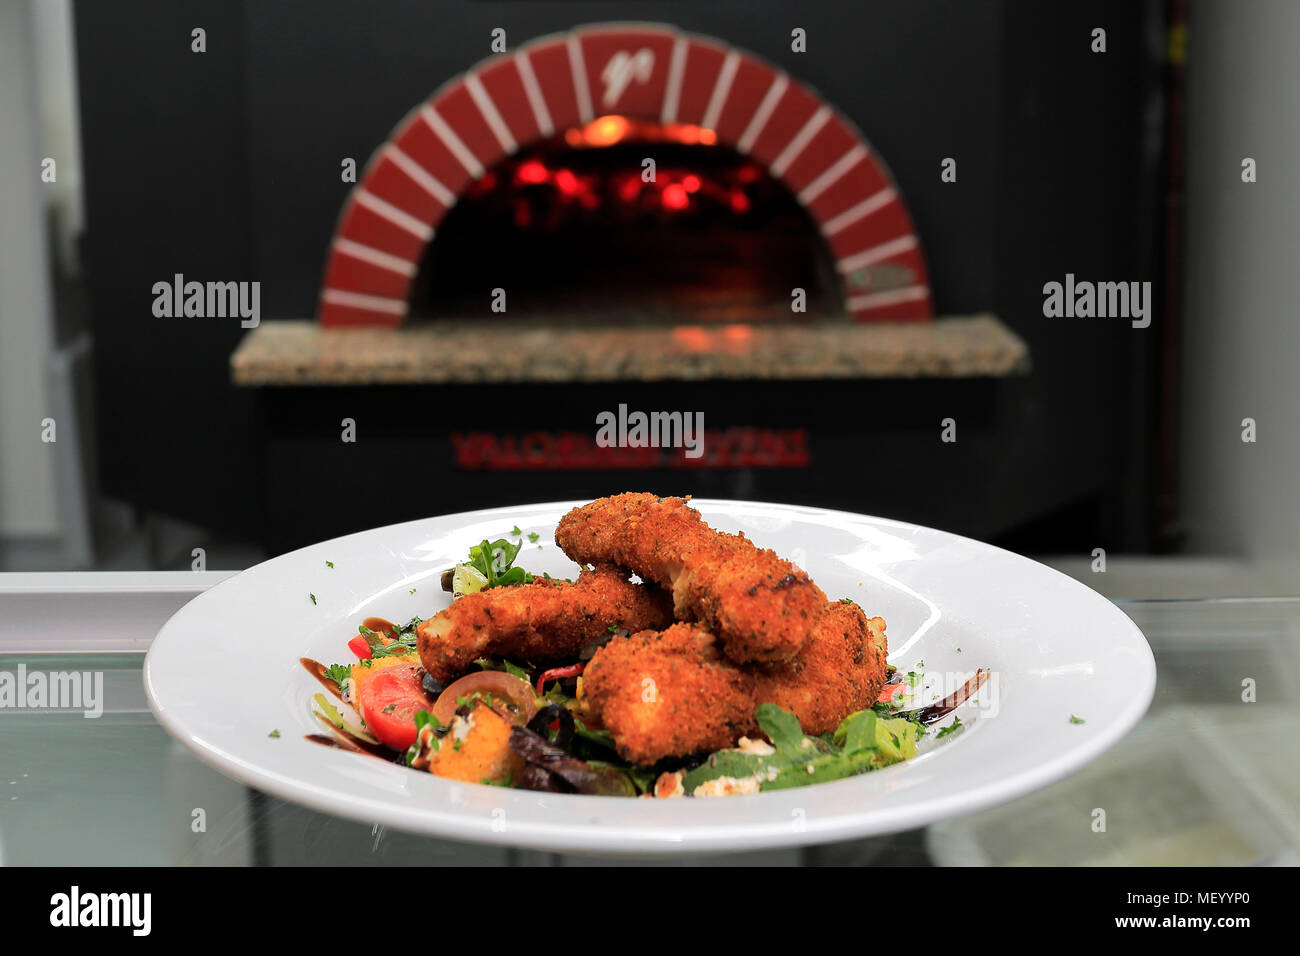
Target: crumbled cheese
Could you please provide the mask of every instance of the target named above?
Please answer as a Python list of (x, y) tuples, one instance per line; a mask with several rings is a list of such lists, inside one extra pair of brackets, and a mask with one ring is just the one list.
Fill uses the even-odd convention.
[(767, 756), (775, 753), (775, 747), (766, 741), (760, 740), (754, 740), (742, 735), (739, 739), (736, 749), (740, 752), (753, 755), (762, 756)]
[(467, 718), (460, 715), (454, 715), (450, 730), (450, 734), (454, 741), (462, 741), (466, 738), (473, 728), (474, 724), (474, 715), (472, 712)]
[(677, 798), (686, 796), (682, 782), (685, 775), (685, 771), (662, 773), (655, 783), (653, 790), (653, 795), (658, 798)]
[(739, 778), (720, 776), (697, 786), (692, 793), (692, 797), (717, 797), (758, 793), (760, 788), (760, 781), (754, 776)]

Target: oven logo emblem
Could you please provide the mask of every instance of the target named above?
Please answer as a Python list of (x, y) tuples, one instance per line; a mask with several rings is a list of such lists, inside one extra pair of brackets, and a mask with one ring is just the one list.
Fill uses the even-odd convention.
[(650, 49), (644, 47), (633, 53), (623, 50), (618, 51), (608, 60), (601, 74), (604, 85), (602, 104), (607, 108), (612, 108), (619, 100), (634, 80), (639, 84), (649, 83), (654, 67), (654, 52)]

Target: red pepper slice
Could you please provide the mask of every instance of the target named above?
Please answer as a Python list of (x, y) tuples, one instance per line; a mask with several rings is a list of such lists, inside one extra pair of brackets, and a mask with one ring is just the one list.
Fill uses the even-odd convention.
[(579, 663), (571, 665), (545, 670), (537, 678), (537, 692), (539, 696), (544, 696), (544, 685), (546, 681), (567, 677), (577, 676), (583, 673), (586, 663)]
[(348, 642), (348, 647), (361, 659), (371, 659), (373, 655), (369, 644), (363, 635), (358, 634)]

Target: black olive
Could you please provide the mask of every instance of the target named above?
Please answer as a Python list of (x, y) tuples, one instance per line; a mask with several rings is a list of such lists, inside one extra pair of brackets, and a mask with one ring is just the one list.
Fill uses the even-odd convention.
[[(573, 738), (575, 731), (574, 719), (569, 709), (557, 704), (550, 704), (537, 712), (527, 724), (527, 728), (540, 736), (548, 742), (561, 749), (567, 749)], [(551, 724), (558, 721), (558, 726), (552, 738)]]
[(422, 678), (422, 686), (425, 692), (431, 697), (435, 699), (441, 695), (445, 689), (441, 682), (435, 678), (432, 674), (426, 671)]
[(450, 568), (443, 571), (440, 578), (442, 589), (447, 592), (453, 592), (454, 568)]

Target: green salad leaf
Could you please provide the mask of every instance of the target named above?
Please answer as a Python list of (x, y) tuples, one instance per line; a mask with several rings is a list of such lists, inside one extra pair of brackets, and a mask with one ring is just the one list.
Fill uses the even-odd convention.
[(505, 658), (483, 657), (474, 661), (482, 670), (503, 671), (522, 680), (529, 681), (529, 674), (527, 670)]
[(606, 729), (593, 729), (586, 726), (581, 719), (575, 716), (574, 720), (575, 730), (575, 737), (611, 752), (616, 752), (616, 747), (612, 733)]
[(485, 577), (487, 582), (483, 589), (531, 582), (534, 577), (523, 569), (512, 566), (522, 546), (522, 542), (512, 542), (505, 538), (500, 538), (490, 542), (485, 539), (479, 544), (471, 547), (468, 564)]
[(916, 724), (901, 718), (883, 718), (871, 709), (855, 712), (844, 719), (833, 734), (812, 738), (804, 734), (795, 716), (771, 703), (764, 703), (755, 711), (759, 725), (771, 742), (775, 753), (761, 754), (735, 749), (718, 751), (683, 777), (683, 787), (689, 795), (703, 784), (722, 777), (756, 780), (761, 791), (786, 789), (839, 779), (906, 760), (915, 754), (918, 736)]
[(595, 770), (620, 774), (628, 781), (635, 790), (635, 795), (640, 795), (649, 791), (653, 786), (658, 774), (653, 768), (640, 767), (594, 759), (589, 759), (585, 761), (589, 767)]

